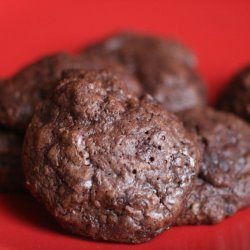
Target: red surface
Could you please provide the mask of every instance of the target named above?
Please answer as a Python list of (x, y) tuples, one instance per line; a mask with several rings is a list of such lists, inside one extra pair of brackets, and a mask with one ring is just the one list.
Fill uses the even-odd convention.
[(45, 250), (53, 249), (58, 250), (64, 249), (71, 250), (87, 250), (92, 249), (97, 250), (101, 249), (108, 250), (161, 250), (165, 249), (174, 250), (178, 249), (185, 250), (214, 250), (218, 249), (227, 250), (250, 250), (250, 239), (249, 235), (250, 227), (250, 208), (240, 212), (231, 218), (227, 219), (218, 225), (210, 226), (177, 227), (165, 232), (151, 241), (143, 244), (135, 245), (131, 245), (108, 243), (95, 242), (82, 239), (74, 236), (68, 235), (58, 226), (54, 220), (41, 205), (36, 202), (28, 195), (6, 195), (0, 194), (0, 250), (4, 249)]
[[(196, 52), (200, 61), (199, 68), (208, 84), (210, 100), (214, 100), (218, 92), (226, 82), (233, 72), (250, 60), (250, 0), (220, 1), (186, 1), (134, 0), (97, 0), (85, 1), (81, 0), (61, 1), (45, 0), (41, 1), (27, 0), (0, 0), (0, 77), (8, 76), (12, 74), (22, 66), (44, 54), (61, 50), (76, 51), (82, 46), (87, 43), (112, 32), (124, 28), (164, 35), (172, 36), (184, 42)], [(242, 211), (235, 216), (216, 226), (184, 227), (171, 229), (148, 243), (134, 246), (105, 243), (97, 243), (84, 240), (65, 234), (48, 214), (34, 201), (27, 195), (6, 195), (0, 194), (0, 249), (92, 249), (142, 249), (230, 249), (250, 249), (250, 209)]]

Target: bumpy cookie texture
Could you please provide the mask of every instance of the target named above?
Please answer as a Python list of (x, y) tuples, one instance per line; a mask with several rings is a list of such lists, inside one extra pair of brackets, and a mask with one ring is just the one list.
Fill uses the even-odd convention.
[(23, 190), (22, 182), (21, 159), (22, 137), (21, 135), (18, 135), (4, 128), (0, 127), (0, 191), (19, 191)]
[(38, 102), (46, 98), (51, 93), (60, 78), (63, 71), (71, 69), (98, 69), (107, 68), (117, 72), (120, 77), (124, 79), (123, 83), (127, 84), (127, 88), (132, 92), (139, 95), (141, 90), (139, 84), (127, 71), (124, 67), (109, 60), (103, 60), (99, 58), (95, 58), (94, 56), (85, 56), (83, 57), (70, 55), (63, 53), (60, 53), (45, 57), (30, 65), (29, 65), (23, 69), (13, 77), (5, 82), (5, 84), (0, 84), (0, 123), (6, 126), (23, 131), (27, 128), (33, 114), (34, 109)]
[(217, 105), (219, 109), (226, 111), (231, 112), (239, 116), (244, 119), (248, 122), (250, 123), (250, 64), (249, 64), (236, 74), (232, 80), (222, 93), (220, 97)]
[(145, 91), (151, 94), (169, 110), (175, 112), (206, 105), (206, 90), (203, 82), (197, 73), (194, 68), (196, 62), (194, 55), (181, 45), (171, 40), (162, 38), (142, 35), (138, 35), (131, 33), (121, 33), (105, 40), (84, 50), (82, 54), (92, 54), (107, 58), (111, 58), (123, 64), (133, 74), (134, 74), (141, 83)]
[(196, 133), (200, 141), (200, 147), (202, 151), (202, 162), (200, 171), (195, 183), (193, 190), (187, 202), (187, 207), (178, 220), (177, 224), (181, 225), (186, 224), (213, 224), (218, 223), (225, 218), (234, 214), (240, 209), (250, 205), (250, 126), (238, 118), (229, 114), (215, 111), (211, 109), (206, 109), (187, 114), (182, 114), (181, 116), (187, 128)]
[(199, 153), (193, 141), (189, 139), (180, 121), (176, 117), (154, 102), (152, 97), (147, 96), (141, 99), (132, 96), (123, 89), (120, 79), (107, 71), (77, 72), (70, 71), (57, 87), (52, 96), (38, 108), (27, 131), (24, 148), (23, 162), (26, 179), (26, 186), (36, 198), (42, 201), (63, 227), (70, 232), (97, 240), (132, 243), (144, 242), (154, 237), (169, 227), (176, 219), (183, 207), (184, 197), (189, 193), (197, 168)]

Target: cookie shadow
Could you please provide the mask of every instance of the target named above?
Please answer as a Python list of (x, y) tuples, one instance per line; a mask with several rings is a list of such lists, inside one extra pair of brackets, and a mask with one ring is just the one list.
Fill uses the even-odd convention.
[[(65, 231), (49, 213), (42, 204), (35, 200), (32, 196), (27, 193), (22, 193), (20, 194), (4, 194), (5, 198), (2, 202), (1, 207), (5, 210), (3, 211), (8, 211), (8, 215), (14, 218), (14, 221), (19, 223), (31, 229), (38, 230), (42, 233), (59, 234), (65, 238), (69, 238), (74, 239), (80, 241), (86, 241), (90, 243), (96, 244), (97, 243), (101, 243), (103, 247), (110, 244), (115, 245), (119, 243), (111, 242), (97, 241), (81, 236), (70, 233)], [(123, 244), (128, 246), (132, 244)]]
[(72, 239), (88, 241), (89, 242), (95, 242), (83, 236), (78, 236), (65, 231), (49, 213), (42, 204), (37, 201), (27, 192), (22, 192), (24, 193), (12, 194), (14, 193), (4, 194), (5, 198), (1, 205), (4, 209), (6, 211), (13, 217), (15, 221), (22, 224), (27, 227), (37, 229), (42, 232), (53, 234), (58, 234), (66, 238), (69, 237)]
[(49, 231), (54, 233), (65, 234), (64, 232), (57, 223), (55, 219), (51, 216), (41, 204), (35, 200), (27, 193), (21, 194), (10, 194), (6, 195), (7, 197), (2, 205), (15, 219), (16, 220), (29, 227), (34, 227), (38, 228), (43, 231)]

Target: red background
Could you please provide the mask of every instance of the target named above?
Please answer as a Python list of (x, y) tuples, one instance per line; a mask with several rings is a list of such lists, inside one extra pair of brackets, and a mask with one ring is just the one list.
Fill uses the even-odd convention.
[[(116, 0), (97, 0), (85, 1), (73, 0), (69, 1), (49, 0), (38, 1), (32, 0), (0, 0), (0, 77), (10, 76), (22, 66), (45, 54), (61, 50), (76, 51), (86, 44), (115, 31), (122, 29), (130, 29), (174, 37), (185, 43), (193, 49), (199, 58), (199, 69), (208, 85), (210, 100), (214, 101), (218, 92), (234, 72), (250, 60), (250, 0), (220, 1), (196, 1), (126, 0), (120, 1)], [(6, 195), (0, 194), (0, 249), (118, 249), (122, 250), (127, 248), (140, 249), (250, 249), (250, 209), (241, 212), (217, 226), (187, 227), (172, 229), (148, 243), (134, 246), (89, 242), (64, 234), (45, 211), (27, 195)]]

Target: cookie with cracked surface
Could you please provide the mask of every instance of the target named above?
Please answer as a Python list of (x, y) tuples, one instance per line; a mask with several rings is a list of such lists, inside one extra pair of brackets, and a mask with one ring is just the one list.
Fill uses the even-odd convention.
[(134, 77), (129, 74), (125, 68), (117, 63), (107, 59), (103, 60), (92, 56), (85, 56), (83, 57), (70, 55), (65, 53), (60, 53), (49, 56), (47, 56), (27, 66), (10, 79), (6, 80), (4, 84), (0, 84), (0, 123), (4, 125), (24, 132), (30, 121), (37, 103), (45, 98), (50, 94), (60, 78), (63, 71), (71, 69), (83, 69), (87, 70), (92, 69), (98, 69), (107, 68), (116, 72), (124, 80), (123, 82), (129, 90), (137, 95), (140, 94), (141, 89), (139, 84)]
[(0, 127), (0, 191), (19, 191), (23, 190), (22, 180), (21, 161), (22, 136), (14, 133), (4, 128)]
[(217, 106), (220, 110), (225, 110), (223, 111), (231, 112), (239, 116), (243, 119), (250, 123), (250, 64), (246, 66), (237, 73), (229, 84), (222, 93), (220, 97), (219, 98)]
[(27, 131), (24, 146), (23, 164), (27, 187), (36, 198), (43, 202), (50, 212), (66, 230), (96, 240), (130, 243), (140, 243), (151, 239), (172, 225), (183, 208), (184, 198), (190, 191), (197, 169), (197, 164), (199, 160), (199, 152), (195, 143), (191, 140), (179, 119), (154, 102), (150, 95), (140, 99), (129, 94), (123, 88), (119, 78), (107, 71), (74, 72), (70, 71), (56, 88), (52, 96), (38, 108)]
[(195, 112), (181, 115), (186, 127), (190, 130), (196, 133), (200, 141), (200, 147), (202, 150), (202, 162), (200, 171), (195, 183), (193, 190), (187, 202), (187, 207), (179, 218), (177, 223), (178, 225), (191, 224), (213, 224), (221, 222), (225, 218), (234, 214), (240, 209), (250, 205), (250, 127), (245, 122), (233, 115), (226, 113), (213, 110), (209, 108), (205, 110), (199, 110)]
[(101, 42), (86, 48), (83, 52), (83, 54), (92, 54), (107, 58), (111, 58), (125, 65), (128, 70), (137, 77), (137, 78), (146, 92), (150, 93), (170, 111), (175, 112), (198, 107), (205, 105), (207, 99), (205, 86), (201, 78), (194, 68), (195, 62), (195, 57), (190, 51), (183, 46), (169, 39), (165, 39), (157, 37), (127, 33), (123, 33), (112, 36)]

